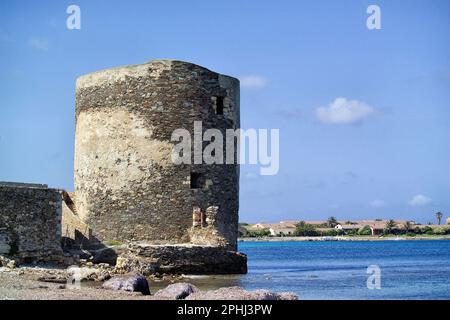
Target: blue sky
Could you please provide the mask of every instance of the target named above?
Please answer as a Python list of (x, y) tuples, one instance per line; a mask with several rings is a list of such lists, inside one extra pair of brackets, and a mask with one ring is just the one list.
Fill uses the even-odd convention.
[[(434, 214), (438, 209), (450, 217), (450, 1), (259, 1), (0, 1), (0, 180), (47, 183), (51, 186), (72, 190), (73, 168), (75, 80), (80, 75), (109, 67), (140, 63), (159, 58), (170, 58), (189, 61), (241, 79), (241, 123), (243, 128), (280, 128), (280, 170), (276, 176), (259, 176), (259, 166), (243, 166), (241, 172), (241, 220), (251, 222), (290, 219), (322, 219), (333, 215), (340, 219), (377, 218), (410, 218), (422, 222), (435, 221)], [(382, 30), (367, 30), (367, 6), (377, 4), (381, 9)], [(81, 30), (68, 30), (66, 9), (71, 3), (81, 7)]]

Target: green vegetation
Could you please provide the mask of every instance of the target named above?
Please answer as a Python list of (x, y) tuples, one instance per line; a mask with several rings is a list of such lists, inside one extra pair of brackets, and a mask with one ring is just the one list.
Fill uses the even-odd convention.
[(271, 234), (269, 229), (263, 229), (259, 230), (248, 230), (247, 237), (255, 238), (266, 237), (271, 235)]
[(392, 231), (396, 226), (396, 222), (393, 220), (391, 219), (386, 222), (386, 229), (388, 233), (391, 233)]
[(327, 226), (330, 228), (334, 228), (338, 223), (337, 219), (333, 216), (327, 219)]
[(345, 235), (350, 236), (357, 236), (358, 234), (358, 230), (356, 229), (349, 229), (351, 230), (346, 230), (348, 231), (344, 232)]
[(446, 235), (450, 234), (450, 228), (444, 226), (439, 228), (430, 226), (421, 227), (417, 226), (413, 229), (410, 223), (405, 223), (402, 228), (390, 228), (392, 229), (386, 228), (382, 234), (386, 236), (393, 235), (405, 235), (413, 237), (419, 235), (426, 235), (433, 236)]
[(343, 230), (331, 229), (329, 230), (328, 230), (321, 232), (321, 235), (324, 236), (338, 236), (345, 235), (345, 232)]
[(296, 225), (296, 230), (294, 231), (294, 235), (297, 236), (317, 236), (319, 235), (314, 226), (310, 224), (308, 224), (303, 221), (302, 221)]
[[(318, 237), (322, 236), (326, 237), (345, 236), (351, 237), (368, 236), (372, 236), (372, 229), (371, 225), (365, 225), (359, 229), (355, 228), (335, 229), (334, 227), (339, 223), (335, 217), (330, 217), (328, 220), (318, 224), (317, 223), (311, 224), (301, 220), (290, 232), (281, 232), (274, 237), (287, 237), (291, 236), (302, 237)], [(376, 229), (376, 235), (383, 237), (398, 236), (414, 237), (419, 236), (437, 236), (450, 235), (450, 226), (446, 225), (439, 226), (435, 225), (417, 225), (412, 222), (399, 223), (392, 219), (386, 221), (384, 226), (381, 231), (379, 225)], [(248, 232), (241, 236), (257, 238), (264, 237), (271, 237), (272, 235), (269, 228), (261, 229), (252, 228), (252, 225), (247, 223), (238, 224)], [(357, 225), (359, 222), (346, 221), (344, 225)]]
[(411, 228), (411, 223), (408, 221), (406, 221), (403, 226), (407, 234), (408, 232), (409, 234), (409, 232)]
[(358, 230), (358, 233), (359, 235), (368, 236), (372, 235), (372, 231), (369, 225), (365, 225), (365, 226)]
[(424, 230), (422, 230), (424, 234), (431, 235), (435, 234), (434, 233), (433, 229), (431, 227), (427, 226), (424, 228), (422, 229)]
[(450, 234), (450, 229), (448, 228), (442, 227), (437, 228), (433, 229), (433, 234), (436, 235), (443, 235)]

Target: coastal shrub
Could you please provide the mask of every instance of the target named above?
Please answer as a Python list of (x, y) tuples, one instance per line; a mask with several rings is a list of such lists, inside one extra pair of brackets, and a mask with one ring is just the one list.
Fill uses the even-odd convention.
[(297, 236), (317, 236), (319, 235), (317, 231), (313, 225), (305, 223), (306, 222), (302, 221), (296, 225), (296, 230), (294, 231), (294, 235)]
[(365, 226), (361, 228), (358, 232), (359, 235), (369, 236), (373, 234), (372, 233), (370, 226), (366, 225)]
[(326, 230), (322, 232), (322, 235), (325, 236), (335, 236), (337, 235), (337, 231), (334, 229), (329, 229), (331, 230)]
[(423, 232), (421, 228), (419, 227), (415, 227), (413, 231), (415, 234), (422, 234)]
[(427, 226), (423, 228), (422, 232), (425, 234), (429, 235), (433, 235), (434, 233), (433, 229), (429, 226)]
[(444, 235), (446, 234), (446, 230), (443, 228), (434, 228), (433, 231), (434, 235)]
[(327, 230), (322, 233), (323, 236), (336, 236), (343, 235), (346, 233), (342, 230), (332, 229), (328, 230)]
[(337, 219), (333, 216), (327, 219), (327, 226), (331, 228), (334, 228), (338, 223)]
[(391, 219), (387, 221), (386, 224), (385, 230), (382, 232), (385, 234), (390, 234), (393, 229), (395, 229), (397, 224), (396, 224), (395, 220)]
[(271, 234), (269, 229), (262, 229), (260, 230), (252, 230), (248, 232), (247, 237), (252, 237), (257, 238), (270, 236)]
[(395, 228), (393, 229), (385, 229), (383, 232), (384, 235), (400, 235), (405, 233), (405, 230), (399, 229), (400, 228)]

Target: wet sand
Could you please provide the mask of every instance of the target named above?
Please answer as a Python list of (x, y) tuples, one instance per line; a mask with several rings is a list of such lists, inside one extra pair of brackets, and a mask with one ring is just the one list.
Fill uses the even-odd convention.
[(37, 280), (41, 275), (37, 273), (31, 273), (19, 274), (20, 269), (16, 269), (11, 271), (0, 271), (0, 299), (3, 300), (131, 300), (155, 300), (156, 298), (152, 296), (145, 296), (139, 293), (120, 292), (100, 289), (100, 283), (96, 286), (88, 282), (81, 282), (81, 289), (66, 289), (64, 284), (44, 282)]

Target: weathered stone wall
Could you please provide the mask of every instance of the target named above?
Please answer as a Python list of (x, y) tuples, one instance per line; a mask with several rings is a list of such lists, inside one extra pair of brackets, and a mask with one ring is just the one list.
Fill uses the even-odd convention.
[(61, 239), (61, 225), (62, 195), (59, 190), (49, 189), (42, 185), (13, 184), (9, 183), (0, 183), (0, 255), (5, 255), (14, 258), (21, 262), (32, 262), (47, 261), (58, 262), (62, 258)]
[[(182, 243), (219, 244), (236, 250), (238, 221), (238, 193), (239, 165), (174, 165), (171, 161), (171, 154), (174, 143), (170, 141), (174, 129), (185, 128), (193, 135), (194, 121), (203, 121), (203, 131), (209, 128), (217, 128), (225, 134), (225, 130), (239, 128), (239, 80), (221, 75), (199, 66), (181, 61), (156, 60), (145, 64), (105, 70), (80, 77), (77, 81), (76, 108), (75, 176), (76, 210), (81, 219), (91, 227), (95, 236), (102, 240), (135, 240), (153, 243)], [(204, 212), (211, 206), (217, 207), (214, 225), (207, 230), (193, 228), (192, 211), (197, 206)], [(200, 174), (201, 188), (191, 188), (191, 173)], [(218, 98), (224, 109), (217, 113)]]
[(187, 245), (146, 245), (134, 244), (129, 246), (128, 253), (118, 258), (118, 267), (120, 268), (124, 264), (138, 264), (141, 271), (148, 270), (152, 272), (175, 274), (243, 274), (247, 273), (247, 259), (246, 255), (235, 251), (227, 250), (223, 247), (211, 246)]
[(62, 214), (61, 228), (62, 236), (62, 241), (63, 247), (69, 247), (76, 246), (81, 248), (92, 245), (95, 241), (92, 237), (92, 232), (88, 225), (83, 222), (78, 216), (74, 210), (75, 209), (73, 200), (71, 195), (67, 192), (63, 191)]

